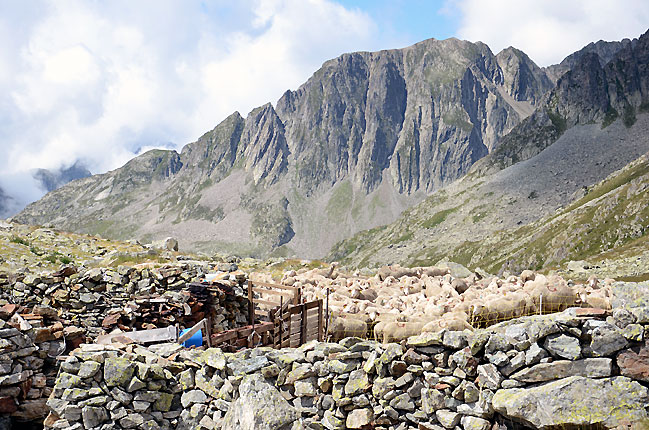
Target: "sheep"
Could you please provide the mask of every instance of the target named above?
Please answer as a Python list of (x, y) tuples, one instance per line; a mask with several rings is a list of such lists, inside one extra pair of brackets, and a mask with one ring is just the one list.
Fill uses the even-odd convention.
[(343, 316), (334, 317), (329, 329), (330, 335), (333, 342), (339, 341), (347, 337), (363, 337), (367, 336), (367, 332), (368, 330), (366, 322), (359, 319), (355, 319), (347, 315)]
[(422, 328), (426, 325), (426, 322), (420, 321), (412, 321), (410, 322), (391, 322), (386, 324), (383, 329), (383, 343), (399, 342), (408, 338), (419, 334), (422, 332)]

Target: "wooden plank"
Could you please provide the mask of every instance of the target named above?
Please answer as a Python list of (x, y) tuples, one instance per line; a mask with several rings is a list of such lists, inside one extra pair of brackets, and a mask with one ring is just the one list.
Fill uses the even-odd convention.
[(256, 298), (254, 300), (253, 298), (253, 303), (258, 304), (265, 305), (273, 307), (277, 307), (281, 304), (280, 303), (279, 301), (272, 301)]
[(206, 332), (207, 321), (206, 319), (202, 319), (189, 330), (179, 337), (178, 338), (177, 343), (181, 344), (188, 340), (189, 339), (196, 333), (203, 328)]
[(324, 340), (323, 337), (324, 337), (323, 332), (323, 303), (322, 299), (319, 300), (318, 315), (318, 341), (322, 342)]
[(255, 313), (254, 312), (254, 306), (253, 299), (254, 297), (253, 292), (253, 288), (251, 283), (248, 283), (248, 301), (249, 299), (248, 320), (249, 324), (254, 324)]
[(250, 281), (248, 282), (258, 286), (265, 287), (280, 289), (294, 292), (298, 290), (300, 289), (296, 287), (283, 285), (279, 284), (274, 284), (262, 282), (254, 281)]
[(236, 330), (229, 330), (224, 332), (223, 332), (212, 335), (212, 341), (213, 345), (218, 345), (222, 343), (230, 340), (237, 339), (237, 335)]
[(294, 298), (295, 295), (293, 293), (285, 291), (279, 291), (262, 289), (255, 287), (252, 290), (252, 291), (259, 294), (265, 294), (279, 296), (285, 297), (290, 299)]
[(301, 317), (302, 322), (301, 331), (301, 344), (306, 343), (307, 331), (308, 324), (307, 311), (307, 307), (306, 303), (301, 305), (302, 310)]
[(176, 341), (177, 337), (177, 332), (175, 326), (168, 326), (170, 327), (147, 330), (135, 331), (118, 333), (111, 335), (111, 338), (115, 336), (124, 336), (137, 342), (146, 343), (155, 342)]
[(268, 316), (268, 312), (266, 310), (262, 310), (256, 309), (255, 311), (255, 315), (262, 317), (266, 317)]
[(306, 303), (304, 305), (306, 309), (307, 310), (314, 309), (318, 307), (319, 306), (319, 302), (318, 300), (314, 300), (314, 301)]

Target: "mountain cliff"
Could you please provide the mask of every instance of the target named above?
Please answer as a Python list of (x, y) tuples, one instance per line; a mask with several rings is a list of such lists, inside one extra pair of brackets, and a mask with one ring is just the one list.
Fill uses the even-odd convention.
[(647, 154), (649, 147), (649, 32), (625, 44), (606, 62), (595, 52), (583, 53), (573, 67), (559, 79), (555, 88), (543, 96), (535, 112), (502, 138), (498, 147), (474, 165), (469, 173), (459, 181), (435, 192), (420, 204), (407, 210), (393, 223), (362, 232), (336, 245), (329, 257), (354, 266), (378, 265), (387, 263), (432, 264), (447, 258), (473, 266), (480, 265), (494, 271), (555, 267), (572, 259), (598, 258), (624, 246), (646, 245), (647, 219)]
[(30, 205), (14, 219), (28, 223), (50, 223), (62, 229), (106, 235), (112, 238), (136, 237), (145, 241), (176, 234), (185, 246), (203, 250), (225, 250), (256, 255), (296, 253), (308, 257), (324, 255), (334, 243), (358, 231), (392, 222), (403, 210), (422, 200), (425, 196), (465, 175), (474, 163), (497, 148), (501, 138), (528, 117), (553, 84), (545, 71), (534, 64), (523, 52), (510, 48), (495, 56), (486, 45), (453, 39), (439, 41), (431, 39), (403, 49), (345, 54), (327, 62), (299, 89), (287, 92), (275, 103), (256, 108), (244, 118), (236, 112), (197, 140), (185, 146), (181, 152), (156, 150), (141, 155), (117, 170), (74, 181)]

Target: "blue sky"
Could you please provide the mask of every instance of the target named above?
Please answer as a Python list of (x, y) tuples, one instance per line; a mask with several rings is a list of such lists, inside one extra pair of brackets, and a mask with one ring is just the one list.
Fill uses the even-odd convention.
[(94, 174), (117, 168), (138, 153), (152, 147), (170, 147), (178, 149), (202, 135), (236, 110), (245, 116), (252, 108), (276, 100), (288, 89), (296, 89), (327, 60), (346, 52), (404, 47), (424, 39), (453, 37), (487, 43), (495, 54), (510, 44), (522, 50), (541, 66), (553, 64), (592, 41), (638, 37), (649, 25), (649, 2), (643, 0), (455, 0), (432, 1), (414, 0), (55, 0), (0, 1), (0, 126), (0, 187), (15, 198), (14, 211), (44, 194), (31, 176), (32, 169), (68, 167), (81, 159)]
[(374, 20), (381, 29), (384, 36), (395, 42), (399, 41), (407, 45), (433, 37), (439, 39), (443, 39), (456, 36), (460, 21), (459, 13), (453, 2), (436, 0), (427, 1), (421, 0), (343, 0), (339, 3), (350, 9), (356, 8), (365, 12)]

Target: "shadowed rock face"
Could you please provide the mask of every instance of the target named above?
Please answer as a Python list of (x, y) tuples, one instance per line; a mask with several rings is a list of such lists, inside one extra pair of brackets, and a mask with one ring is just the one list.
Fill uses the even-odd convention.
[(54, 190), (74, 180), (91, 176), (91, 172), (78, 161), (71, 166), (66, 168), (61, 167), (58, 171), (53, 171), (45, 169), (39, 169), (34, 172), (33, 177), (38, 180), (45, 189), (49, 192)]
[(3, 215), (7, 209), (8, 202), (9, 196), (7, 196), (2, 188), (0, 188), (0, 217), (3, 217)]
[[(551, 80), (525, 54), (512, 48), (495, 56), (486, 45), (451, 39), (440, 41), (431, 39), (400, 50), (346, 54), (325, 63), (300, 89), (285, 92), (274, 108), (270, 103), (253, 110), (245, 119), (235, 112), (207, 134), (183, 148), (182, 152), (155, 150), (139, 156), (118, 170), (74, 182), (26, 208), (17, 218), (23, 222), (36, 223), (53, 222), (57, 227), (86, 232), (98, 232), (113, 237), (158, 238), (172, 233), (190, 244), (201, 242), (204, 249), (216, 246), (214, 241), (243, 244), (246, 251), (263, 254), (285, 245), (304, 256), (322, 256), (334, 242), (356, 231), (392, 221), (403, 210), (420, 200), (423, 196), (463, 176), (475, 162), (497, 148), (499, 139), (529, 115), (544, 93), (553, 87)], [(234, 231), (239, 233), (237, 240), (227, 236)]]

